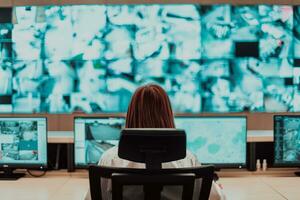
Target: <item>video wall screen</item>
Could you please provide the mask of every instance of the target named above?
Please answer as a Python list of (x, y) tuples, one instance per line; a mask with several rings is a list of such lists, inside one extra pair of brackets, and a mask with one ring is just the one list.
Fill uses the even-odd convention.
[(217, 5), (209, 6), (188, 4), (171, 5), (91, 5), (35, 7), (16, 7), (11, 21), (0, 14), (0, 35), (0, 112), (29, 113), (35, 112), (66, 113), (80, 110), (87, 113), (104, 112), (126, 112), (132, 94), (136, 88), (147, 83), (155, 83), (160, 85), (168, 92), (175, 112), (193, 113), (204, 112), (237, 112), (244, 111), (263, 112), (300, 111), (300, 95), (299, 88), (300, 78), (300, 7), (280, 5), (263, 5), (243, 6)]

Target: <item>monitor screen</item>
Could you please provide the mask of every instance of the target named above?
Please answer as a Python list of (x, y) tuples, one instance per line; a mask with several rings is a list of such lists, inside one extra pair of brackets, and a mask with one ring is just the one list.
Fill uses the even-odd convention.
[(274, 165), (300, 166), (300, 116), (291, 116), (278, 115), (274, 116)]
[(0, 117), (0, 166), (18, 166), (22, 167), (31, 166), (47, 166), (47, 122), (46, 118), (8, 118)]
[(87, 113), (111, 112), (126, 112), (131, 95), (139, 86), (152, 82), (160, 85), (168, 92), (174, 111), (184, 113), (215, 112), (237, 112), (246, 111), (259, 112), (300, 111), (300, 91), (299, 86), (300, 64), (300, 6), (280, 5), (225, 5), (175, 4), (132, 4), (130, 5), (95, 5), (51, 6), (41, 7), (37, 6), (15, 7), (14, 18), (18, 23), (8, 23), (7, 14), (0, 12), (0, 108), (0, 112), (29, 113), (33, 112), (70, 113), (78, 109)]
[(247, 132), (247, 121), (246, 117), (176, 117), (175, 120), (176, 128), (185, 130), (187, 137), (187, 147), (198, 159), (200, 163), (207, 164), (213, 164), (219, 166), (245, 166), (246, 162), (246, 154)]
[(104, 152), (114, 146), (118, 145), (120, 134), (121, 129), (124, 128), (125, 118), (119, 117), (98, 117), (93, 118), (79, 117), (74, 119), (75, 150), (75, 166), (86, 166), (89, 164), (97, 164), (101, 157)]

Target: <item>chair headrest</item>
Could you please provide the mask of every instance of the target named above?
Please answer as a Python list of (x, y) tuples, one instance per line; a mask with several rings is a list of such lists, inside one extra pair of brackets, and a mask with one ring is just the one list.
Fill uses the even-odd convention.
[(169, 162), (185, 158), (186, 154), (186, 135), (184, 130), (170, 129), (150, 129), (124, 129), (121, 131), (121, 135), (119, 144), (118, 155), (120, 158), (135, 162), (145, 163), (147, 168), (161, 168), (161, 163), (165, 162)]

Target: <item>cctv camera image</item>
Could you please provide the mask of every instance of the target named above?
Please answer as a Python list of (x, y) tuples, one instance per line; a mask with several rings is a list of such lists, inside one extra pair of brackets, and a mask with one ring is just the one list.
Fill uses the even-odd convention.
[(187, 147), (197, 158), (201, 163), (216, 164), (224, 164), (245, 165), (246, 161), (246, 136), (247, 132), (246, 123), (246, 117), (176, 117), (175, 120), (176, 128), (185, 130), (187, 138)]
[[(211, 164), (223, 164), (244, 165), (246, 161), (246, 117), (176, 117), (175, 120), (176, 128), (185, 130), (187, 137), (187, 148), (196, 155), (199, 160)], [(90, 164), (97, 164), (104, 152), (118, 144), (121, 130), (125, 125), (125, 118), (113, 117), (90, 118), (76, 117), (74, 123), (75, 145), (75, 165), (84, 167)], [(222, 128), (222, 132), (218, 131)]]
[(75, 141), (75, 164), (83, 166), (90, 164), (97, 164), (103, 153), (107, 150), (117, 145), (118, 145), (121, 129), (124, 128), (125, 120), (124, 118), (76, 118), (74, 127)]
[(46, 130), (45, 119), (41, 120), (19, 119), (20, 120), (7, 118), (5, 119), (0, 119), (0, 163), (15, 163), (13, 164), (22, 163), (26, 163), (30, 164), (37, 163), (41, 163), (45, 162), (46, 156)]
[(243, 111), (268, 112), (300, 111), (299, 97), (300, 57), (298, 49), (300, 42), (297, 29), (300, 22), (300, 10), (297, 6), (273, 5), (254, 5), (248, 6), (179, 4), (181, 5), (104, 5), (40, 6), (15, 7), (12, 23), (0, 23), (0, 113), (31, 113), (36, 112), (59, 113), (70, 113), (76, 111), (82, 111), (88, 113), (113, 112), (126, 112), (132, 94), (139, 86), (149, 83), (159, 84), (167, 91), (175, 112), (189, 113), (208, 112), (239, 112)]
[(300, 117), (298, 116), (275, 116), (274, 124), (274, 136), (275, 142), (274, 146), (275, 150), (275, 164), (298, 164), (299, 166), (300, 160)]

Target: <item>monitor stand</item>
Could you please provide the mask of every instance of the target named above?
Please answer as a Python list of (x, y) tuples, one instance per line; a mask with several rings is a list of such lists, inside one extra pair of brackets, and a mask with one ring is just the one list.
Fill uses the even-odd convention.
[(0, 173), (0, 180), (16, 180), (26, 175), (24, 174), (26, 173), (13, 173), (14, 169), (10, 168), (6, 168), (2, 169), (3, 173)]

